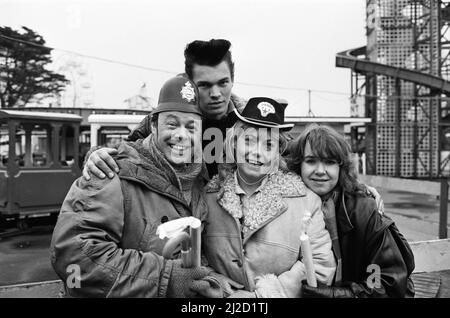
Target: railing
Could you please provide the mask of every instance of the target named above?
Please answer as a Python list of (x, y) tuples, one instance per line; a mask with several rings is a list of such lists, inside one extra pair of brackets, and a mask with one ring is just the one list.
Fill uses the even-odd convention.
[(439, 235), (440, 240), (448, 238), (447, 226), (448, 218), (448, 209), (449, 187), (447, 178), (443, 178), (439, 181), (431, 181), (412, 179), (407, 179), (370, 175), (360, 175), (359, 178), (361, 182), (376, 188), (383, 188), (389, 190), (400, 190), (413, 193), (432, 195), (435, 196), (439, 196), (440, 200)]

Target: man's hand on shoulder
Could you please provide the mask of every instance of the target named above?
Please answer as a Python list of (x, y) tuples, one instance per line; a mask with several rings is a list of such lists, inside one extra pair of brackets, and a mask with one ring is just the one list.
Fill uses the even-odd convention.
[(116, 163), (112, 156), (118, 153), (117, 149), (111, 148), (100, 148), (91, 153), (86, 162), (83, 168), (83, 177), (87, 180), (91, 180), (91, 173), (101, 179), (105, 178), (106, 174), (110, 178), (114, 178), (114, 172), (119, 173), (119, 168)]
[(366, 185), (365, 186), (366, 188), (369, 195), (370, 195), (375, 199), (378, 211), (380, 214), (384, 214), (384, 203), (379, 192), (376, 189), (376, 188)]

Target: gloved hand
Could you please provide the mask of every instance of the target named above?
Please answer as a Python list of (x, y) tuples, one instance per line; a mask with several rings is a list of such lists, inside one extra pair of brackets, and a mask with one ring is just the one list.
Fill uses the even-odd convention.
[(256, 292), (252, 292), (244, 290), (239, 290), (237, 291), (232, 293), (228, 298), (257, 298)]
[(344, 287), (328, 286), (324, 284), (318, 282), (318, 287), (312, 287), (307, 284), (306, 280), (302, 280), (302, 298), (355, 298), (353, 291), (348, 287)]
[(211, 276), (207, 276), (199, 280), (195, 280), (192, 284), (190, 288), (190, 290), (196, 292), (197, 294), (207, 298), (223, 298), (225, 297), (225, 293), (218, 280)]
[(217, 280), (222, 288), (224, 293), (224, 296), (227, 297), (236, 291), (233, 289), (243, 289), (244, 285), (241, 284), (236, 282), (228, 277), (219, 273), (213, 271), (208, 274), (208, 276), (211, 276)]
[(191, 298), (197, 296), (197, 292), (191, 289), (195, 280), (199, 280), (207, 276), (210, 271), (211, 270), (203, 266), (192, 268), (182, 268), (182, 260), (176, 259), (178, 260), (171, 260), (173, 263), (171, 274), (168, 284), (166, 296), (172, 298)]
[(206, 277), (201, 280), (195, 281), (193, 286), (190, 290), (194, 290), (201, 295), (205, 297), (212, 298), (220, 298), (227, 297), (236, 291), (232, 288), (239, 289), (245, 288), (243, 287), (245, 286), (234, 281), (226, 276), (216, 272), (212, 271)]

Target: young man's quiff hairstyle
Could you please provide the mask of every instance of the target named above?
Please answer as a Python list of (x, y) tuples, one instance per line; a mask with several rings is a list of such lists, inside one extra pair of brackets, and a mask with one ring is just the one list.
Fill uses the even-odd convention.
[(230, 70), (231, 80), (234, 81), (234, 61), (233, 63), (230, 50), (231, 44), (228, 40), (220, 39), (212, 39), (209, 41), (205, 41), (197, 40), (187, 44), (184, 52), (185, 58), (185, 71), (189, 78), (193, 79), (193, 70), (194, 64), (205, 66), (210, 66), (214, 67), (224, 61), (228, 64)]

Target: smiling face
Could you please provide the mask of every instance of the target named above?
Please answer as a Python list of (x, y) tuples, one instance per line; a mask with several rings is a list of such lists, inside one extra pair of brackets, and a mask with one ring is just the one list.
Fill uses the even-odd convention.
[(236, 161), (240, 176), (245, 179), (246, 182), (253, 183), (264, 178), (264, 176), (278, 168), (279, 162), (279, 135), (278, 130), (273, 129), (248, 127), (244, 131), (237, 135), (238, 137), (236, 144)]
[(226, 115), (233, 85), (230, 68), (225, 60), (214, 66), (200, 65), (196, 64), (193, 66), (192, 79), (197, 86), (199, 91), (199, 106), (205, 116), (210, 119), (218, 120), (224, 118)]
[(331, 158), (320, 158), (314, 155), (314, 154), (308, 141), (305, 146), (304, 159), (301, 165), (301, 176), (307, 187), (320, 196), (322, 196), (332, 191), (338, 183), (340, 168), (339, 163), (335, 160)]
[(164, 155), (167, 160), (174, 166), (181, 166), (185, 164), (194, 162), (195, 147), (201, 147), (201, 118), (198, 114), (179, 112), (174, 111), (172, 112), (162, 112), (158, 114), (157, 127), (152, 126), (152, 133), (155, 137), (156, 146)]

